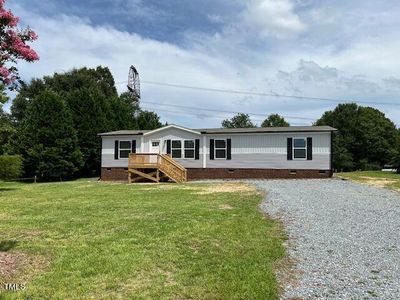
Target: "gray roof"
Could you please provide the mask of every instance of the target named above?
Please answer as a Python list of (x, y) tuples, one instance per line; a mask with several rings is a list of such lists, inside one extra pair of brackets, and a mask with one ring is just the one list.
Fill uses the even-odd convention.
[(147, 132), (152, 131), (150, 130), (121, 130), (117, 131), (114, 131), (110, 132), (100, 133), (97, 135), (102, 136), (108, 136), (125, 135), (141, 135)]
[[(316, 132), (327, 132), (336, 131), (336, 129), (332, 127), (328, 126), (292, 126), (288, 127), (276, 127), (254, 128), (217, 128), (195, 129), (191, 129), (200, 133), (211, 134), (250, 133), (281, 133)], [(153, 131), (151, 130), (121, 130), (117, 131), (102, 133), (98, 134), (101, 136), (107, 136), (130, 135), (142, 135), (145, 133)]]
[(301, 132), (325, 132), (336, 131), (336, 129), (332, 127), (328, 126), (291, 126), (289, 127), (275, 127), (253, 128), (224, 128), (202, 129), (193, 129), (197, 131), (204, 133), (214, 134), (237, 133), (270, 133)]

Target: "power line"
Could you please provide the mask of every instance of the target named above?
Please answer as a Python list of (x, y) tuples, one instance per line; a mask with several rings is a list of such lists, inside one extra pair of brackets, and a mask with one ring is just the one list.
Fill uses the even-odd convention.
[[(180, 108), (184, 108), (194, 110), (199, 110), (213, 112), (218, 112), (222, 113), (235, 114), (239, 112), (231, 111), (215, 109), (199, 108), (201, 107), (187, 106), (182, 105), (166, 104), (157, 102), (147, 101), (141, 101), (142, 104), (149, 104), (163, 106), (175, 107)], [(315, 121), (315, 119), (303, 117), (291, 116), (282, 116), (288, 119), (296, 119), (310, 121)], [(266, 114), (263, 114), (251, 112), (246, 112), (248, 115), (266, 117)]]
[[(160, 108), (154, 109), (153, 107), (149, 107), (146, 109), (150, 109), (153, 111), (157, 111), (166, 112), (171, 114), (184, 115), (191, 115), (195, 116), (199, 118), (212, 118), (217, 119), (226, 118), (226, 116), (209, 115), (205, 115), (187, 112), (183, 111), (170, 110), (162, 109), (158, 109)], [(308, 125), (310, 124), (302, 123), (292, 123), (292, 125)], [(259, 122), (263, 122), (263, 120), (259, 119), (253, 119), (253, 121)]]
[[(267, 97), (288, 98), (304, 100), (315, 101), (320, 101), (338, 103), (344, 103), (342, 102), (351, 103), (356, 102), (361, 104), (382, 105), (400, 106), (400, 103), (392, 102), (383, 102), (365, 101), (347, 100), (343, 99), (327, 98), (320, 97), (302, 96), (288, 95), (276, 93), (255, 92), (249, 91), (242, 91), (226, 89), (210, 88), (206, 87), (192, 86), (188, 85), (176, 84), (162, 82), (150, 81), (143, 80), (140, 82), (154, 85), (178, 88), (195, 90), (213, 92), (225, 93), (234, 94), (247, 95)], [(127, 81), (120, 82), (115, 83), (120, 84), (127, 83)]]

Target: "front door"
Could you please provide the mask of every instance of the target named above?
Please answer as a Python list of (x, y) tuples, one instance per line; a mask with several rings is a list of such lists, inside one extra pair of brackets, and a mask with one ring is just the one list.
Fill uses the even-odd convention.
[[(150, 148), (150, 152), (153, 153), (157, 153), (157, 154), (161, 153), (160, 148), (160, 140), (152, 140), (151, 143)], [(157, 156), (155, 155), (153, 155), (150, 157), (151, 161), (149, 162), (153, 163), (157, 163)]]

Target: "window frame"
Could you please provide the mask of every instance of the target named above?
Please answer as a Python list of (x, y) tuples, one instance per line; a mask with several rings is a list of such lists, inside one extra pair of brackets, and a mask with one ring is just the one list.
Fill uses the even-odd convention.
[[(183, 156), (183, 158), (186, 159), (195, 159), (196, 153), (196, 146), (195, 139), (184, 139), (182, 144), (183, 152), (182, 150)], [(186, 157), (185, 149), (189, 150), (193, 150), (193, 157)], [(189, 141), (193, 142), (193, 148), (187, 148), (185, 147), (185, 143), (187, 141)]]
[[(175, 159), (193, 159), (194, 161), (196, 154), (196, 148), (195, 139), (171, 139), (171, 157)], [(173, 157), (172, 152), (173, 154), (173, 150), (180, 150), (181, 152), (181, 156), (179, 157)], [(185, 148), (185, 141), (189, 141), (193, 142), (193, 148)], [(185, 150), (193, 150), (193, 157), (186, 157), (185, 152)], [(173, 142), (175, 142), (178, 141), (181, 143), (181, 147), (179, 148), (174, 148), (173, 146)]]
[[(119, 140), (118, 143), (118, 159), (129, 159), (129, 156), (132, 152), (132, 141), (130, 140)], [(127, 151), (128, 149), (129, 148), (121, 148), (121, 142), (129, 142), (130, 146), (129, 149), (130, 152), (129, 151), (128, 157), (121, 157), (121, 151)]]
[[(160, 140), (151, 140), (151, 147), (157, 147), (158, 146), (159, 148), (161, 143)], [(154, 143), (158, 143), (157, 146), (154, 146), (153, 142)]]
[[(180, 139), (171, 139), (171, 158), (176, 159), (182, 159), (182, 140)], [(175, 150), (180, 150), (181, 152), (181, 153), (180, 157), (174, 157), (173, 155), (173, 151)], [(177, 141), (181, 143), (181, 146), (179, 148), (173, 147), (173, 142), (176, 142)]]
[[(227, 139), (214, 139), (214, 159), (225, 160), (227, 159)], [(218, 158), (216, 154), (217, 152), (217, 150), (225, 150), (225, 156), (222, 158)], [(225, 147), (223, 148), (217, 148), (217, 141), (224, 141), (225, 143)]]
[[(295, 160), (307, 160), (307, 154), (308, 150), (307, 139), (306, 137), (293, 137), (292, 154), (292, 159)], [(297, 158), (295, 156), (295, 150), (305, 150), (305, 157)], [(305, 146), (303, 147), (295, 147), (295, 142), (296, 138), (298, 140), (304, 140), (305, 144)]]

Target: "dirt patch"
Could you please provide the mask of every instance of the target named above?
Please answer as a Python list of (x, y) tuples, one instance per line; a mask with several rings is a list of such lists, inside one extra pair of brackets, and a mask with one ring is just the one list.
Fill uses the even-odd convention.
[(168, 183), (164, 184), (144, 183), (136, 183), (136, 185), (140, 187), (140, 190), (192, 190), (194, 194), (202, 194), (225, 193), (251, 193), (258, 192), (256, 188), (252, 185), (241, 183), (218, 183), (199, 185), (194, 185), (190, 184), (186, 185), (179, 185)]
[(158, 273), (163, 275), (165, 279), (164, 284), (166, 286), (173, 286), (177, 284), (175, 280), (174, 279), (173, 273), (170, 271), (160, 269), (159, 268)]
[(386, 187), (398, 182), (399, 181), (385, 178), (377, 178), (373, 177), (361, 176), (360, 178), (362, 181), (363, 182), (369, 185), (376, 187)]
[(222, 184), (218, 184), (208, 185), (203, 187), (199, 187), (193, 188), (196, 190), (195, 194), (203, 194), (224, 193), (252, 193), (257, 192), (257, 190), (254, 186), (246, 184), (240, 183), (220, 183)]
[(87, 188), (91, 188), (95, 186), (92, 182), (91, 184), (87, 184), (81, 185), (76, 186), (75, 188), (80, 189)]
[(44, 257), (39, 256), (29, 255), (19, 251), (15, 251), (11, 252), (0, 252), (0, 279), (4, 280), (16, 277), (25, 279), (26, 280), (39, 271), (47, 267), (48, 263)]
[(149, 183), (145, 182), (147, 183), (133, 183), (132, 186), (136, 186), (140, 190), (155, 190), (153, 191), (160, 190), (187, 190), (191, 189), (191, 187), (177, 184), (173, 183)]
[(274, 268), (277, 276), (279, 291), (282, 299), (293, 300), (301, 298), (287, 298), (283, 297), (285, 291), (287, 286), (296, 287), (300, 287), (300, 282), (299, 280), (301, 276), (301, 272), (295, 268), (296, 261), (289, 257), (285, 257), (274, 264)]
[(217, 207), (221, 210), (231, 210), (234, 208), (230, 205), (226, 204), (222, 204)]

